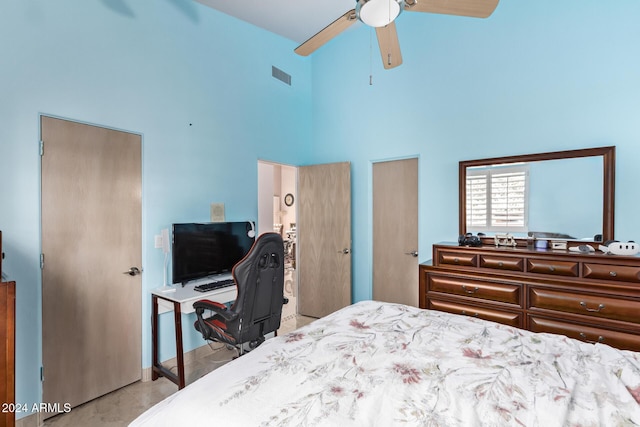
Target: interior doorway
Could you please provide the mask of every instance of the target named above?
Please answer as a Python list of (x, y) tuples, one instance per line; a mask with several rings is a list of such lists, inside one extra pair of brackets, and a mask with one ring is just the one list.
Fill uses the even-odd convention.
[(273, 162), (258, 161), (258, 234), (269, 232), (278, 232), (282, 237), (284, 242), (285, 258), (285, 272), (284, 295), (290, 301), (283, 307), (282, 316), (282, 325), (287, 325), (295, 322), (297, 315), (298, 277), (296, 252), (297, 244), (297, 217), (296, 213), (297, 199), (297, 167)]
[(283, 309), (283, 316), (287, 321), (293, 316), (295, 329), (307, 323), (314, 318), (318, 318), (351, 304), (351, 199), (350, 162), (344, 162), (298, 166), (294, 166), (262, 161), (258, 161), (258, 233), (273, 231), (281, 233), (285, 242), (287, 265), (285, 277), (285, 295), (290, 299)]

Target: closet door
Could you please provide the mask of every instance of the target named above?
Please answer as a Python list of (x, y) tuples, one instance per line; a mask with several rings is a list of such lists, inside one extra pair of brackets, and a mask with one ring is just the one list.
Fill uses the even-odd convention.
[(373, 163), (373, 296), (375, 300), (418, 306), (418, 158)]
[(74, 407), (141, 379), (141, 277), (123, 274), (133, 266), (141, 269), (141, 139), (140, 135), (42, 116), (41, 133), (44, 144), (42, 164), (42, 245), (44, 258), (43, 279), (43, 402), (65, 402)]

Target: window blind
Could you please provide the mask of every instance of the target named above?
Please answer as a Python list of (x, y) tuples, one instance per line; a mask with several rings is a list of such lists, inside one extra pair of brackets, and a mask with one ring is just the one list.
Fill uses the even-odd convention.
[(528, 207), (528, 169), (526, 165), (506, 168), (502, 167), (482, 168), (471, 170), (467, 172), (466, 193), (467, 208), (466, 213), (467, 230), (482, 231), (527, 231)]

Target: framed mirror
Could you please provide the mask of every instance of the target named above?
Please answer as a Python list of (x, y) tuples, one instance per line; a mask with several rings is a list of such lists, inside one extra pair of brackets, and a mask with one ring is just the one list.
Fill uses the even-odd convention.
[[(615, 146), (471, 160), (459, 162), (459, 232), (462, 236), (468, 232), (484, 232), (487, 236), (508, 233), (520, 239), (532, 234), (538, 237), (572, 240), (595, 240), (596, 235), (605, 241), (614, 239), (615, 169)], [(502, 212), (499, 207), (503, 200), (490, 195), (493, 175), (494, 188), (501, 185), (495, 194), (507, 194), (506, 186), (510, 186), (521, 200), (504, 202)]]

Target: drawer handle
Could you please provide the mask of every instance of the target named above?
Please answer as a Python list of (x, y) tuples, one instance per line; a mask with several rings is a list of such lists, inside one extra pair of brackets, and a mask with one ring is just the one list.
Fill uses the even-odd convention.
[(462, 285), (462, 290), (467, 293), (469, 294), (473, 294), (479, 291), (479, 287), (477, 287), (477, 286), (472, 289), (473, 290), (467, 289), (466, 285)]
[(592, 312), (599, 312), (606, 307), (605, 306), (603, 303), (601, 303), (599, 304), (597, 309), (587, 307), (587, 303), (581, 300), (580, 305), (581, 306), (587, 310), (585, 311)]
[(610, 271), (609, 274), (611, 277), (616, 277), (617, 275), (618, 274), (614, 271)]
[(596, 343), (603, 343), (605, 340), (606, 339), (602, 336), (598, 336), (598, 337), (597, 341), (589, 340), (586, 335), (585, 333), (581, 332), (579, 334), (582, 339), (589, 343), (595, 344)]
[(549, 270), (550, 272), (554, 272), (555, 271), (555, 267), (553, 266), (549, 266)]
[[(479, 317), (479, 315), (476, 311), (476, 313), (470, 315), (470, 316), (475, 317)], [(464, 310), (462, 310), (461, 313), (463, 315), (468, 315), (466, 311)]]
[(499, 261), (497, 265), (500, 267), (504, 267), (502, 266), (504, 265), (502, 261), (500, 261), (500, 263)]
[(453, 259), (454, 263), (457, 263), (455, 264), (459, 263), (459, 257), (458, 259), (457, 257)]

